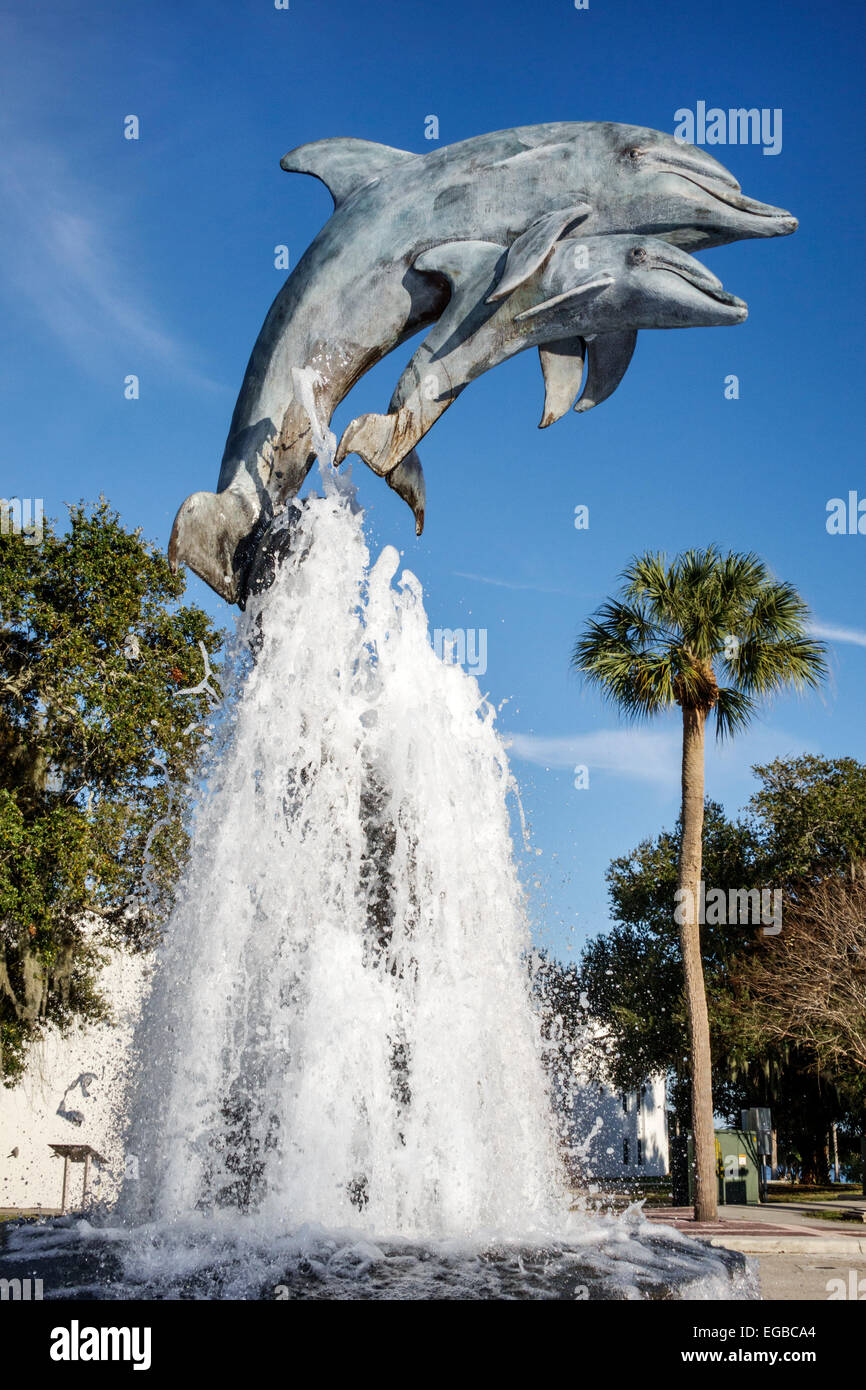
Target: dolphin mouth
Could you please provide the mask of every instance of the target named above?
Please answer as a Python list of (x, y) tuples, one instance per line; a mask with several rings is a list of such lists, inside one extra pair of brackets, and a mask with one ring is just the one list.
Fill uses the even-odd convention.
[(738, 211), (774, 224), (774, 232), (787, 234), (797, 230), (798, 220), (788, 211), (753, 199), (742, 193), (740, 184), (720, 165), (708, 170), (701, 165), (700, 161), (686, 154), (682, 158), (667, 154), (654, 160), (651, 155), (648, 160), (654, 170), (662, 173), (669, 172), (694, 184), (716, 200)]
[(743, 194), (738, 188), (734, 190), (718, 184), (712, 180), (691, 173), (684, 175), (688, 180), (707, 192), (717, 200), (749, 215), (772, 220), (791, 223), (791, 231), (795, 230), (798, 224), (797, 219), (788, 211), (753, 199)]
[(686, 153), (686, 146), (682, 157), (667, 152), (653, 156), (651, 152), (647, 156), (647, 162), (659, 170), (680, 174), (697, 182), (705, 180), (713, 184), (719, 184), (735, 193), (741, 192), (741, 186), (730, 172), (709, 156), (710, 169), (705, 166), (701, 157), (703, 152), (696, 149), (692, 154)]
[(695, 261), (690, 265), (685, 265), (671, 257), (660, 255), (652, 258), (647, 269), (662, 270), (677, 276), (717, 303), (732, 309), (747, 311), (747, 305), (743, 300), (725, 290), (721, 281), (699, 262)]
[(799, 221), (788, 211), (753, 199), (742, 193), (739, 185), (729, 186), (714, 178), (708, 178), (693, 171), (673, 170), (677, 174), (707, 193), (717, 201), (749, 216), (760, 218), (776, 224), (790, 232), (796, 231)]

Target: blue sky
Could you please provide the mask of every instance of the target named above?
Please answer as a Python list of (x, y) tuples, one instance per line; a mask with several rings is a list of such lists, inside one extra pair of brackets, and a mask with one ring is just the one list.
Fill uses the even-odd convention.
[[(488, 3), (294, 0), (285, 12), (262, 0), (231, 3), (47, 4), (1, 9), (5, 61), (0, 285), (3, 325), (1, 495), (42, 496), (47, 513), (62, 515), (64, 502), (106, 494), (129, 523), (165, 545), (176, 508), (188, 492), (215, 486), (228, 423), (253, 340), (284, 275), (273, 267), (275, 244), (287, 243), (294, 264), (330, 212), (330, 197), (318, 181), (280, 172), (279, 156), (305, 140), (347, 134), (424, 152), (425, 117), (437, 115), (441, 144), (507, 126), (554, 120), (615, 120), (673, 131), (678, 108), (708, 106), (782, 109), (783, 149), (768, 157), (759, 146), (713, 147), (750, 195), (796, 212), (802, 225), (795, 237), (719, 248), (704, 259), (751, 311), (745, 326), (642, 334), (631, 369), (615, 397), (594, 411), (538, 432), (543, 391), (536, 354), (526, 353), (475, 383), (422, 444), (429, 507), (424, 538), (415, 541), (408, 511), (371, 473), (359, 478), (375, 547), (393, 541), (424, 584), (432, 626), (487, 628), (489, 666), (480, 684), (502, 708), (536, 851), (525, 863), (538, 936), (564, 954), (607, 923), (604, 871), (610, 859), (677, 818), (679, 728), (675, 717), (631, 732), (568, 672), (568, 654), (580, 623), (610, 591), (633, 552), (709, 544), (758, 551), (778, 575), (798, 585), (831, 640), (831, 680), (821, 696), (776, 700), (750, 734), (708, 761), (707, 790), (735, 812), (753, 790), (752, 762), (805, 751), (866, 758), (862, 695), (866, 663), (865, 536), (828, 536), (826, 501), (866, 487), (860, 424), (863, 372), (862, 14), (856, 5), (734, 1), (715, 9), (623, 0)], [(413, 347), (403, 347), (364, 378), (333, 419), (337, 434), (358, 412), (383, 409)], [(188, 591), (221, 621), (230, 617), (221, 602), (194, 578)], [(575, 763), (590, 766), (589, 790), (573, 789)], [(123, 140), (123, 118), (139, 115), (140, 140)], [(140, 376), (140, 400), (124, 400), (123, 378)], [(574, 530), (574, 507), (589, 505), (590, 529)], [(738, 375), (740, 399), (724, 399), (724, 377)]]

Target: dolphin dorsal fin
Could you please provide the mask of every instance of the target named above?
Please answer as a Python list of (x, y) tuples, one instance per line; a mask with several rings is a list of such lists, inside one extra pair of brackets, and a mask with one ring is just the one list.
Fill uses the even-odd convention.
[(280, 161), (282, 170), (310, 174), (324, 183), (331, 193), (337, 207), (359, 188), (402, 163), (418, 158), (415, 154), (382, 144), (350, 137), (336, 137), (307, 143), (288, 152)]
[(439, 273), (447, 279), (453, 291), (457, 291), (467, 280), (475, 280), (488, 271), (492, 279), (496, 263), (505, 255), (506, 247), (500, 244), (484, 241), (467, 240), (441, 243), (421, 253), (413, 262), (413, 267), (420, 271)]
[(568, 411), (580, 392), (586, 351), (584, 340), (579, 336), (540, 345), (538, 349), (545, 383), (545, 396), (544, 409), (539, 428), (545, 428), (561, 418)]
[(545, 214), (532, 222), (511, 246), (501, 280), (490, 297), (491, 302), (506, 297), (529, 277), (541, 265), (562, 233), (570, 224), (586, 217), (592, 210), (588, 203), (580, 202), (568, 207)]

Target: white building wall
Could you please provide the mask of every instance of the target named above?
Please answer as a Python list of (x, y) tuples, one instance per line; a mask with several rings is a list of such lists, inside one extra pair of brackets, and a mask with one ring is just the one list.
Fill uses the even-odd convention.
[(571, 1112), (575, 1168), (580, 1176), (593, 1180), (633, 1179), (641, 1177), (664, 1177), (669, 1170), (665, 1083), (662, 1076), (650, 1077), (638, 1092), (618, 1093), (610, 1087), (585, 1080), (578, 1076), (573, 1095)]
[[(100, 980), (114, 1013), (114, 1022), (79, 1028), (62, 1037), (55, 1028), (31, 1049), (25, 1074), (16, 1088), (0, 1088), (0, 1208), (60, 1209), (64, 1160), (50, 1150), (49, 1143), (88, 1144), (109, 1161), (102, 1169), (91, 1163), (88, 1190), (90, 1197), (111, 1201), (116, 1195), (123, 1169), (120, 1122), (126, 1071), (134, 1026), (151, 973), (151, 956), (113, 952)], [(84, 1164), (70, 1164), (67, 1203), (72, 1210), (81, 1207)]]

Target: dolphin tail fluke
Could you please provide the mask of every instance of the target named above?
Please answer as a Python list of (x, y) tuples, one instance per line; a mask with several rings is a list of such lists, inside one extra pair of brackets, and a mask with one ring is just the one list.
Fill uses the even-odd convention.
[(387, 476), (413, 447), (415, 440), (405, 438), (405, 411), (394, 414), (365, 414), (352, 421), (343, 433), (335, 459), (337, 466), (351, 453), (357, 453), (372, 470), (380, 476)]
[(386, 477), (387, 484), (393, 490), (408, 504), (414, 515), (416, 536), (420, 536), (423, 532), (426, 504), (426, 486), (422, 466), (416, 451), (412, 449), (398, 465)]
[(230, 488), (219, 493), (199, 492), (188, 497), (181, 506), (174, 521), (168, 548), (169, 563), (175, 573), (184, 564), (201, 578), (217, 593), (229, 603), (237, 603), (241, 595), (244, 568), (249, 555), (247, 545), (259, 519), (255, 504), (244, 495)]
[(601, 334), (589, 341), (586, 383), (580, 399), (574, 408), (577, 413), (585, 413), (608, 398), (617, 389), (629, 366), (637, 340), (637, 333), (634, 329)]
[(354, 419), (343, 433), (335, 458), (335, 465), (340, 465), (349, 454), (356, 453), (376, 474), (385, 478), (388, 484), (410, 507), (415, 517), (416, 535), (422, 535), (425, 514), (426, 494), (423, 470), (411, 438), (406, 438), (409, 412), (401, 410), (394, 414), (367, 414)]

